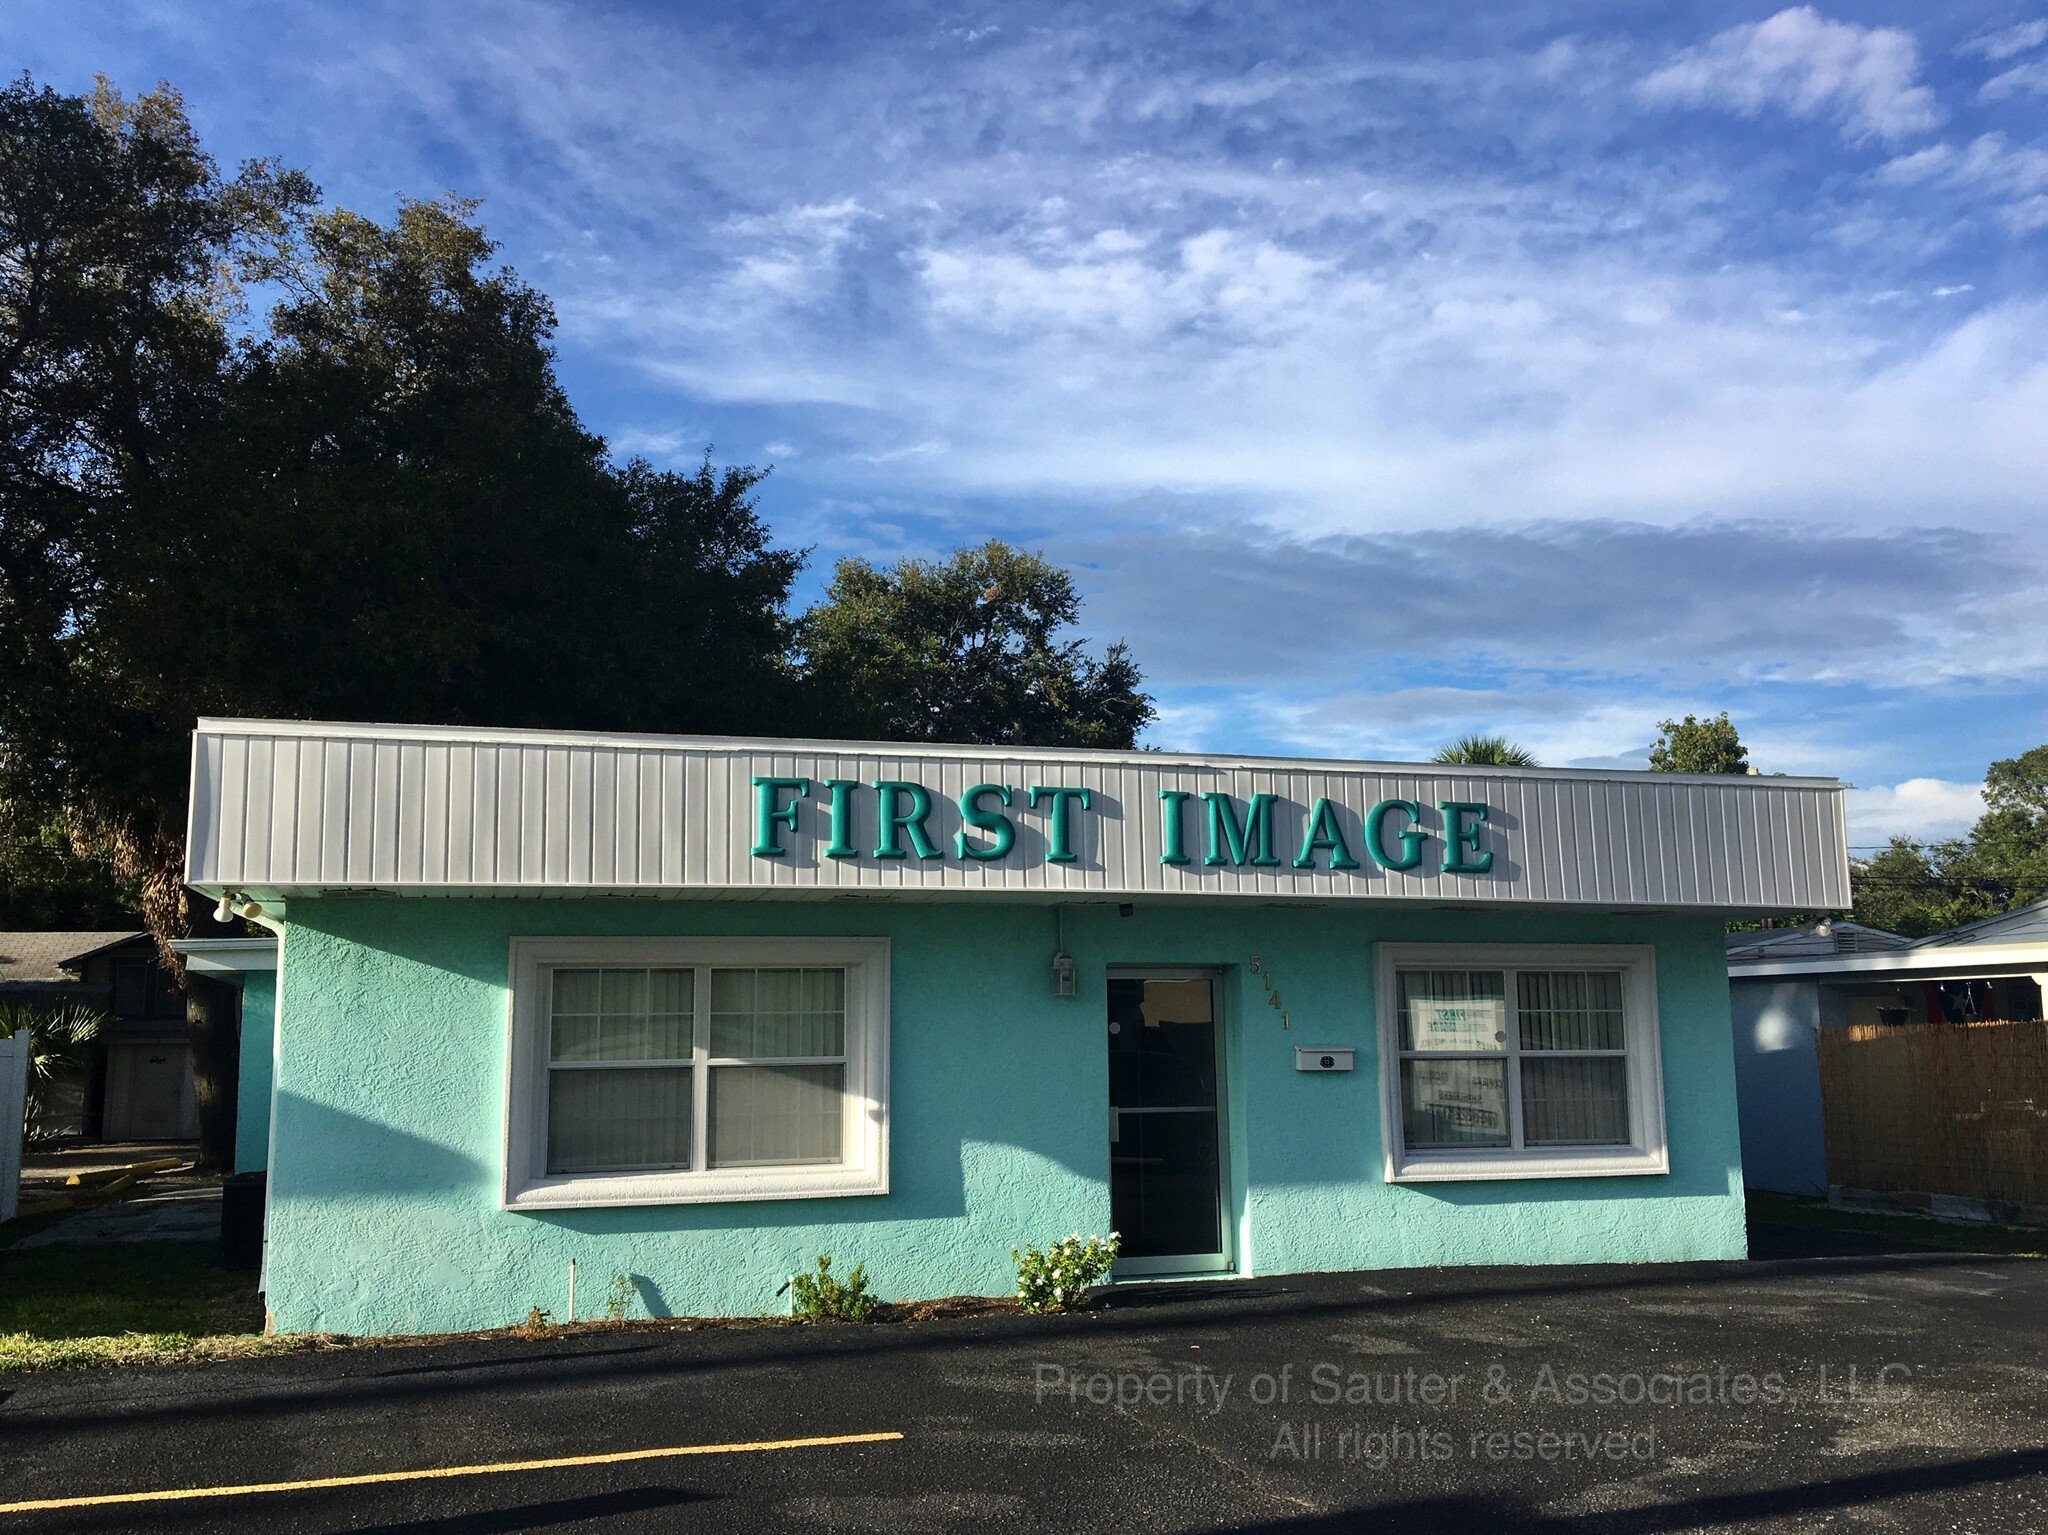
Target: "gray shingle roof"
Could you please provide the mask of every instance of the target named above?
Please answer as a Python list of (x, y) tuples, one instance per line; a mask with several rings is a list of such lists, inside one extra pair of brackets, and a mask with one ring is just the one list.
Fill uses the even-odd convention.
[(1847, 921), (1835, 920), (1824, 923), (1785, 929), (1732, 932), (1725, 935), (1727, 954), (1731, 962), (1802, 959), (1843, 954), (1879, 952), (1911, 946), (1912, 941), (1898, 934)]
[(2048, 901), (2040, 901), (2003, 914), (1987, 918), (1919, 940), (1917, 947), (1941, 947), (1975, 945), (2014, 945), (2048, 941)]
[(114, 944), (147, 935), (140, 931), (0, 932), (0, 985), (15, 983), (59, 983), (77, 980), (76, 974), (66, 968), (66, 962), (80, 959)]

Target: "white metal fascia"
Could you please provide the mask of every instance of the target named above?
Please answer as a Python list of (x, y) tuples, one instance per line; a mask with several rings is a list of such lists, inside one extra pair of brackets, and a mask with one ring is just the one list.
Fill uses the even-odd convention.
[(1727, 967), (1730, 980), (1807, 976), (1904, 974), (1955, 971), (2009, 970), (2029, 973), (2048, 970), (2048, 942), (2020, 946), (1919, 949), (1734, 965)]
[[(197, 734), (405, 742), (432, 741), (486, 745), (576, 746), (634, 750), (681, 748), (743, 755), (836, 753), (855, 756), (969, 761), (1028, 760), (1061, 763), (1079, 760), (1147, 766), (1272, 769), (1318, 772), (1338, 770), (1414, 774), (1421, 770), (1457, 777), (1642, 783), (1648, 775), (1639, 769), (1537, 768), (1236, 754), (1224, 755), (1093, 748), (1064, 748), (771, 737), (737, 737), (670, 734), (638, 734), (561, 730), (203, 717), (196, 722)], [(1841, 789), (1843, 781), (1832, 777), (1658, 773), (1655, 781), (1672, 784)]]
[[(257, 897), (384, 896), (696, 895), (720, 899), (944, 899), (1343, 902), (1397, 901), (1496, 909), (1760, 911), (1830, 909), (1848, 901), (1841, 786), (1833, 781), (1089, 751), (721, 739), (208, 719), (195, 734), (187, 882), (198, 890)], [(1212, 800), (1271, 808), (1271, 857), (1203, 857), (1201, 807)], [(927, 793), (936, 853), (876, 852), (876, 794), (901, 782)], [(752, 856), (760, 783), (804, 784), (803, 830), (772, 856)], [(1414, 804), (1406, 818), (1435, 849), (1420, 865), (1366, 859), (1368, 806)], [(1013, 790), (1014, 853), (968, 859), (964, 798)], [(1446, 804), (1486, 806), (1489, 866), (1455, 867), (1447, 856)], [(1026, 788), (1053, 783), (1094, 799), (1071, 819), (1074, 853), (1054, 857), (1047, 818)], [(824, 784), (858, 786), (854, 850), (826, 852), (821, 835)], [(1328, 807), (1352, 861), (1317, 860), (1305, 830), (1313, 806)], [(1186, 838), (1169, 850), (1163, 820), (1179, 825)]]
[(275, 937), (257, 938), (181, 939), (171, 941), (173, 951), (185, 956), (188, 969), (202, 973), (230, 974), (254, 971), (275, 971), (278, 967), (278, 941)]

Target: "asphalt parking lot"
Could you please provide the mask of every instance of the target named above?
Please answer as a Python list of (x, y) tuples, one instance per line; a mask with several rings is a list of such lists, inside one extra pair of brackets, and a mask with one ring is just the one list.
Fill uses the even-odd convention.
[[(0, 1515), (0, 1529), (400, 1531), (430, 1535), (568, 1528), (614, 1531), (1117, 1529), (1607, 1531), (1850, 1529), (2037, 1532), (2048, 1527), (2048, 1262), (1887, 1248), (1866, 1238), (1762, 1233), (1749, 1264), (1681, 1267), (1398, 1271), (1118, 1289), (1087, 1314), (1067, 1319), (990, 1318), (882, 1326), (608, 1335), (290, 1356), (219, 1365), (11, 1377), (0, 1389), (0, 1502), (339, 1477), (342, 1487)], [(531, 1468), (561, 1457), (872, 1435), (894, 1438)], [(525, 1468), (407, 1482), (393, 1473), (511, 1463)]]

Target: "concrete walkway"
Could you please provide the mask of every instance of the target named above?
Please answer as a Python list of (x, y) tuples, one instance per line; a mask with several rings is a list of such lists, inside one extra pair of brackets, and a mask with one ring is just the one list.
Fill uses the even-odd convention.
[(23, 1158), (21, 1194), (22, 1204), (82, 1192), (65, 1181), (70, 1177), (98, 1175), (140, 1163), (178, 1157), (183, 1167), (144, 1174), (126, 1198), (73, 1213), (11, 1245), (24, 1248), (57, 1244), (164, 1241), (218, 1242), (222, 1198), (219, 1179), (193, 1173), (191, 1166), (197, 1147), (188, 1141), (93, 1144), (32, 1152)]
[(89, 1244), (162, 1241), (219, 1242), (221, 1220), (221, 1190), (218, 1182), (161, 1188), (92, 1209), (78, 1211), (14, 1243), (15, 1247), (26, 1248), (64, 1243)]
[(199, 1145), (190, 1141), (153, 1141), (149, 1142), (96, 1143), (68, 1146), (53, 1150), (31, 1149), (23, 1155), (21, 1170), (23, 1185), (34, 1185), (42, 1192), (48, 1192), (46, 1185), (61, 1184), (71, 1175), (92, 1175), (137, 1163), (175, 1157), (189, 1164), (195, 1159)]

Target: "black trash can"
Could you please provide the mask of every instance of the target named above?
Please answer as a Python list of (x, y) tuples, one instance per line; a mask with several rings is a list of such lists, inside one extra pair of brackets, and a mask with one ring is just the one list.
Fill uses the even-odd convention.
[(260, 1270), (263, 1248), (267, 1177), (264, 1171), (233, 1174), (223, 1179), (220, 1247), (220, 1261), (225, 1267), (251, 1272)]

